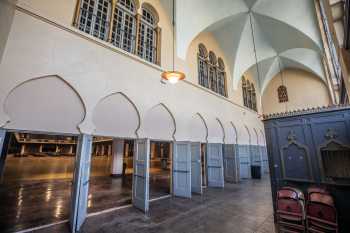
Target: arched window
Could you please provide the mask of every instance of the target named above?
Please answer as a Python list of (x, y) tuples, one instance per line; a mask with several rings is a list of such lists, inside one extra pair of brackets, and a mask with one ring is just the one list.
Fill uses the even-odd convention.
[(280, 86), (279, 86), (277, 91), (278, 93), (278, 98), (280, 103), (288, 102), (288, 94), (286, 86), (282, 85)]
[(223, 96), (227, 96), (226, 89), (226, 77), (225, 66), (224, 62), (222, 58), (217, 58), (214, 52), (210, 51), (209, 54), (206, 48), (203, 44), (199, 44), (198, 49), (199, 50), (198, 55), (198, 67), (199, 83), (200, 85), (210, 89), (215, 92)]
[(214, 52), (210, 51), (209, 54), (209, 81), (210, 89), (214, 91), (214, 92), (218, 92), (217, 81), (217, 60), (216, 56)]
[(134, 0), (118, 0), (114, 12), (112, 31), (111, 39), (111, 43), (117, 47), (121, 48), (126, 51), (131, 53), (135, 53), (136, 39), (136, 6)]
[(209, 88), (208, 73), (208, 53), (206, 48), (203, 44), (199, 44), (198, 50), (199, 48), (198, 57), (198, 68), (199, 80), (199, 84), (205, 87)]
[(245, 77), (243, 77), (242, 80), (242, 90), (243, 100), (244, 106), (248, 106), (247, 97), (248, 96), (247, 89), (247, 83)]
[(255, 88), (253, 84), (251, 84), (251, 109), (255, 110), (256, 112), (257, 110), (257, 106), (256, 93)]
[(80, 13), (79, 17), (77, 21), (77, 26), (80, 30), (92, 35), (102, 40), (108, 40), (108, 34), (110, 25), (111, 5), (111, 0), (82, 0), (80, 6)]
[(218, 62), (217, 77), (218, 93), (224, 96), (226, 96), (226, 77), (225, 66), (224, 62), (222, 58), (218, 58)]
[(251, 99), (252, 95), (251, 85), (248, 79), (247, 81), (247, 107), (251, 109), (252, 109), (252, 97)]
[(255, 111), (257, 111), (257, 104), (256, 91), (253, 83), (251, 83), (243, 77), (242, 80), (242, 90), (243, 100), (244, 106), (245, 106)]
[(139, 56), (150, 62), (155, 63), (156, 63), (157, 45), (157, 19), (154, 10), (150, 8), (151, 7), (147, 5), (142, 7), (142, 14), (139, 27), (138, 53)]
[(79, 0), (77, 4), (76, 12), (73, 25), (83, 32), (88, 33), (98, 38), (109, 42), (115, 46), (124, 50), (130, 53), (135, 54), (147, 61), (160, 65), (160, 47), (157, 46), (160, 43), (161, 31), (158, 25), (159, 18), (155, 9), (149, 3), (144, 3), (141, 10), (141, 15), (137, 14), (139, 5), (138, 4), (138, 0)]

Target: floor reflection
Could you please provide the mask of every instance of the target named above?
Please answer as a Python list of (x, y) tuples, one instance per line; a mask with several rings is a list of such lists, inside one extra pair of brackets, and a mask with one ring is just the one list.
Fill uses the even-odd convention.
[(24, 229), (46, 224), (63, 220), (68, 218), (69, 214), (70, 199), (71, 181), (64, 179), (66, 180), (44, 182), (40, 181), (24, 181), (20, 183), (10, 184), (4, 184), (0, 185), (0, 226), (1, 232), (12, 232)]

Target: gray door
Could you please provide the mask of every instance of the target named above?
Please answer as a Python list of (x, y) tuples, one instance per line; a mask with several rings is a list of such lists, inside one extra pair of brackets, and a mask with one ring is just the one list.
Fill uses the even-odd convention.
[(139, 209), (146, 213), (149, 209), (149, 170), (150, 148), (150, 143), (149, 139), (141, 139), (135, 141), (134, 150), (134, 162), (133, 181), (132, 201), (134, 206)]
[(191, 198), (191, 143), (187, 142), (175, 142), (173, 148), (173, 193), (175, 196), (182, 197)]
[(92, 135), (80, 135), (78, 144), (76, 157), (75, 164), (75, 168), (73, 177), (72, 198), (70, 221), (71, 231), (74, 233), (80, 231), (81, 227), (86, 219), (87, 211), (88, 194), (90, 173), (91, 159)]
[(224, 147), (224, 173), (225, 181), (231, 183), (237, 182), (236, 181), (236, 157), (235, 148), (234, 144), (225, 144)]
[(0, 178), (2, 177), (3, 169), (5, 165), (6, 155), (7, 157), (7, 150), (6, 150), (8, 146), (7, 144), (9, 143), (9, 139), (8, 135), (6, 138), (6, 130), (1, 128), (0, 129)]
[(240, 179), (246, 179), (250, 178), (250, 150), (249, 145), (239, 145), (239, 165), (240, 175)]
[(223, 154), (222, 144), (208, 144), (207, 147), (207, 165), (208, 183), (208, 187), (224, 187), (224, 183)]
[(270, 173), (269, 172), (269, 168), (268, 159), (267, 150), (265, 146), (263, 146), (262, 145), (261, 150), (263, 165), (263, 172), (266, 174)]
[(193, 193), (203, 194), (202, 193), (202, 172), (201, 153), (201, 143), (191, 143), (191, 189)]

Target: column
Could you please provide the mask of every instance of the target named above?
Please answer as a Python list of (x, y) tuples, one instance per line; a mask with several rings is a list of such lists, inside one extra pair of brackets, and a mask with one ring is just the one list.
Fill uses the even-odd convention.
[(40, 144), (39, 149), (39, 153), (42, 153), (42, 150), (43, 146), (44, 145)]
[(26, 148), (26, 144), (22, 144), (21, 147), (20, 155), (23, 156), (25, 154)]
[(101, 146), (101, 156), (104, 156), (105, 154), (105, 146), (103, 143)]
[(108, 151), (107, 155), (110, 156), (111, 156), (112, 151), (112, 147), (109, 143), (108, 147)]
[(111, 175), (114, 176), (119, 177), (117, 176), (122, 176), (123, 172), (123, 163), (124, 145), (124, 140), (114, 139), (113, 138), (112, 151), (112, 158)]
[(70, 145), (69, 152), (69, 154), (73, 154), (73, 145)]
[(89, 181), (90, 175), (91, 157), (92, 139), (92, 135), (81, 134), (79, 138), (77, 149), (75, 164), (72, 189), (71, 205), (70, 220), (70, 229), (72, 233), (79, 232), (87, 216), (87, 205), (88, 199)]

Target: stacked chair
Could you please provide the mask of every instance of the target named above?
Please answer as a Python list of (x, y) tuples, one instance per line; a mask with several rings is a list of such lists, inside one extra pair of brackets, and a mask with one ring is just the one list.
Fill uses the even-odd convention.
[(305, 199), (303, 193), (299, 190), (295, 188), (289, 187), (282, 187), (277, 193), (277, 209), (276, 214), (280, 233), (301, 233), (306, 232), (305, 217)]
[(313, 233), (338, 233), (338, 229), (337, 214), (333, 198), (327, 190), (316, 187), (312, 187), (307, 190), (307, 195), (306, 206), (305, 204), (305, 200), (303, 192), (293, 187), (282, 187), (277, 193), (277, 198), (276, 203), (277, 207), (276, 214), (279, 233), (302, 233), (306, 232)]
[(308, 232), (313, 233), (338, 233), (338, 229), (337, 214), (333, 198), (330, 193), (323, 189), (319, 188), (309, 188), (307, 196), (307, 207), (306, 205), (307, 218), (306, 219)]

